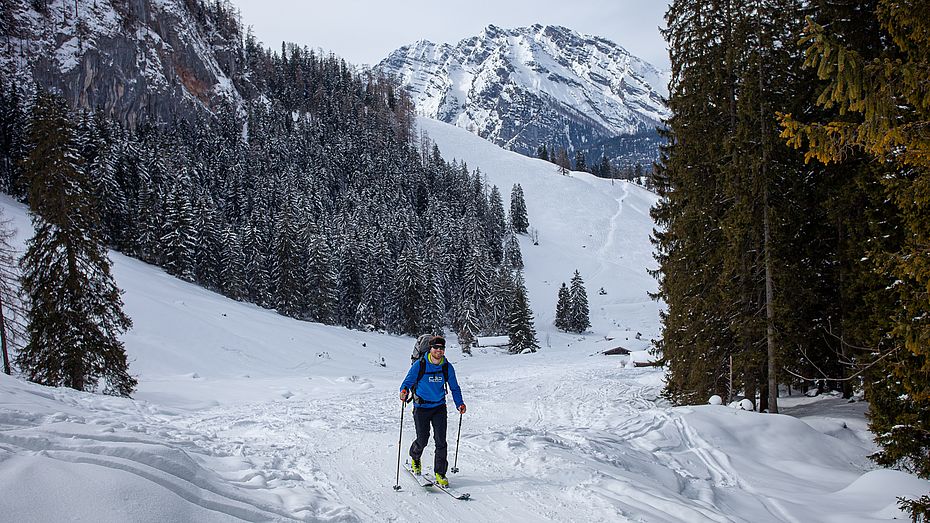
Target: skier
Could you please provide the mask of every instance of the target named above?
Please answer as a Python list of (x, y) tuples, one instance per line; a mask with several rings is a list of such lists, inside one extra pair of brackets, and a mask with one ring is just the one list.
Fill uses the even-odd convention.
[(422, 472), (421, 459), (424, 448), (428, 443), (431, 425), (434, 432), (435, 449), (434, 464), (435, 483), (446, 488), (449, 484), (446, 473), (448, 467), (446, 434), (447, 428), (446, 385), (451, 390), (453, 399), (460, 414), (464, 414), (466, 409), (453, 367), (445, 358), (445, 339), (440, 336), (435, 336), (430, 339), (430, 349), (428, 353), (412, 365), (400, 387), (400, 400), (404, 402), (412, 395), (414, 405), (413, 414), (416, 432), (416, 438), (410, 446), (411, 467), (416, 475)]

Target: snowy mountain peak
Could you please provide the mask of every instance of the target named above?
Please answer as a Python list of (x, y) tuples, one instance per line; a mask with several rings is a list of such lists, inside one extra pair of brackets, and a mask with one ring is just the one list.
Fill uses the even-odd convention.
[(538, 24), (509, 30), (488, 24), (478, 35), (464, 39), (455, 44), (438, 44), (423, 40), (396, 50), (378, 65), (380, 69), (396, 77), (411, 93), (421, 114), (463, 127), (495, 143), (520, 152), (532, 154), (539, 145), (560, 146), (579, 151), (600, 140), (652, 130), (670, 114), (662, 99), (665, 89), (664, 75), (650, 64), (632, 55), (622, 47), (604, 38), (582, 34), (564, 27)]

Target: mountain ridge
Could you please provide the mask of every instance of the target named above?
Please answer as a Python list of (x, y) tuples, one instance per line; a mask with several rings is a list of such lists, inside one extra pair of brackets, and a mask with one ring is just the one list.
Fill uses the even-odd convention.
[[(418, 114), (456, 125), (506, 148), (532, 156), (540, 145), (584, 152), (593, 161), (601, 155), (585, 149), (606, 139), (654, 132), (670, 114), (656, 85), (665, 83), (664, 74), (650, 64), (634, 56), (620, 46), (604, 38), (584, 34), (559, 26), (538, 24), (509, 30), (491, 24), (477, 35), (452, 44), (421, 40), (395, 50), (376, 67), (395, 78), (409, 91), (417, 106)], [(646, 158), (638, 157), (621, 163), (645, 163)], [(655, 159), (657, 148), (646, 155)]]

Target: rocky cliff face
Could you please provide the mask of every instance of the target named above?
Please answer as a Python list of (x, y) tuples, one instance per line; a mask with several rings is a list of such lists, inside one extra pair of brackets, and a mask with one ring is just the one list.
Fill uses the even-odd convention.
[[(651, 136), (669, 112), (662, 99), (665, 82), (663, 75), (653, 66), (631, 55), (621, 47), (605, 39), (581, 34), (563, 27), (534, 25), (510, 30), (489, 26), (479, 35), (461, 41), (454, 45), (422, 41), (400, 48), (379, 64), (380, 69), (395, 76), (411, 93), (421, 114), (460, 126), (500, 145), (532, 156), (540, 145), (586, 151), (595, 144), (602, 149), (605, 143), (623, 136)], [(645, 155), (654, 158), (656, 150), (652, 149)]]
[(238, 74), (241, 58), (240, 29), (233, 15), (217, 3), (211, 6), (196, 0), (8, 0), (0, 40), (0, 66), (5, 74), (21, 84), (35, 82), (46, 88), (58, 91), (75, 107), (102, 111), (133, 128), (146, 118), (169, 122), (177, 118), (188, 120), (204, 110), (212, 111), (225, 102), (236, 106), (241, 100), (240, 90), (248, 87)]

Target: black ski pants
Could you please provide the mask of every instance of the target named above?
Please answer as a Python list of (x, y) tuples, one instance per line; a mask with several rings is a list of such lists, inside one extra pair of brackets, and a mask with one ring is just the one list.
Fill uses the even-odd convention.
[(413, 408), (413, 415), (416, 431), (416, 438), (410, 447), (409, 454), (413, 459), (420, 460), (424, 449), (428, 443), (430, 434), (430, 425), (432, 425), (436, 447), (434, 458), (434, 472), (445, 475), (448, 467), (447, 454), (447, 408), (445, 404), (434, 408)]

